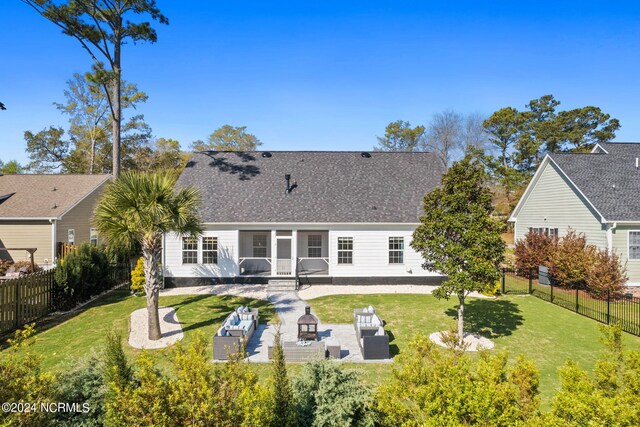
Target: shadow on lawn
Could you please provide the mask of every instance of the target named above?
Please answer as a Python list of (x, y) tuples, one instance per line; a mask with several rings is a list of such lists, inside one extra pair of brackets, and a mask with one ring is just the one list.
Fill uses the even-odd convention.
[[(518, 327), (522, 325), (524, 319), (518, 306), (510, 300), (497, 300), (475, 299), (465, 304), (465, 310), (464, 319), (466, 331), (479, 333), (488, 338), (494, 338), (511, 335)], [(457, 319), (457, 307), (448, 309), (445, 313), (452, 318)]]
[[(131, 296), (129, 290), (113, 290), (82, 306), (63, 313), (57, 312), (51, 313), (46, 316), (34, 321), (35, 325), (36, 337), (40, 334), (65, 322), (73, 318), (91, 308), (119, 303)], [(9, 347), (7, 339), (14, 337), (14, 331), (3, 333), (0, 337), (0, 351)], [(20, 329), (24, 328), (23, 324)]]
[(201, 304), (201, 311), (203, 308), (206, 312), (199, 316), (200, 318), (205, 317), (202, 321), (196, 322), (184, 327), (183, 332), (195, 330), (220, 323), (235, 309), (241, 305), (246, 305), (259, 310), (260, 320), (261, 324), (270, 322), (275, 313), (273, 306), (267, 301), (227, 295), (194, 295), (178, 303), (170, 305), (175, 309), (180, 320), (179, 310), (191, 304), (197, 303), (202, 300), (208, 298), (212, 299), (210, 304)]

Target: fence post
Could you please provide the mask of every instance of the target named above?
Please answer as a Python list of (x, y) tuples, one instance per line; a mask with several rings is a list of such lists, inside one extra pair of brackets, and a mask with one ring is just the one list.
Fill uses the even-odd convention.
[(579, 289), (576, 285), (576, 300), (575, 298), (576, 313), (580, 312), (579, 311)]
[(530, 268), (529, 272), (529, 276), (528, 291), (530, 295), (532, 292), (533, 276), (534, 268)]
[(501, 293), (504, 295), (506, 291), (505, 287), (505, 283), (506, 269), (504, 266), (502, 269), (502, 272)]
[(553, 283), (550, 283), (550, 302), (553, 303), (553, 290), (554, 288)]
[(607, 290), (607, 324), (610, 324), (610, 290)]
[(20, 325), (20, 288), (19, 284), (20, 280), (16, 280), (15, 283), (16, 290), (15, 291), (16, 304), (15, 311), (15, 328), (18, 329)]

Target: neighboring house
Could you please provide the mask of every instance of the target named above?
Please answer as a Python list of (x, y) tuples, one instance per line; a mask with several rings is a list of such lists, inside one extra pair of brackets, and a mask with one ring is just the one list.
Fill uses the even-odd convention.
[(263, 283), (271, 279), (292, 279), (299, 276), (303, 283), (312, 282), (382, 284), (402, 283), (440, 284), (442, 275), (422, 269), (423, 258), (410, 247), (413, 232), (419, 223), (424, 195), (440, 184), (443, 168), (435, 155), (427, 153), (387, 152), (200, 152), (193, 155), (178, 180), (178, 186), (193, 186), (200, 190), (203, 201), (200, 212), (206, 230), (199, 239), (182, 238), (174, 234), (165, 235), (163, 256), (165, 287), (224, 282)]
[(529, 230), (562, 236), (569, 227), (585, 234), (588, 242), (600, 248), (612, 251), (620, 255), (622, 264), (626, 262), (629, 285), (640, 286), (640, 143), (603, 143), (596, 146), (592, 152), (580, 154), (574, 153), (550, 154), (545, 157), (510, 218), (515, 227), (515, 240), (522, 239)]
[[(19, 174), (15, 175), (0, 175), (0, 248), (37, 248), (34, 257), (36, 263), (43, 266), (52, 265), (55, 261), (57, 249), (60, 242), (74, 244), (85, 242), (98, 243), (99, 237), (90, 224), (95, 204), (104, 186), (110, 180), (110, 175), (40, 175)], [(15, 261), (28, 260), (28, 254), (22, 250), (16, 251), (0, 251), (0, 259), (11, 259)]]

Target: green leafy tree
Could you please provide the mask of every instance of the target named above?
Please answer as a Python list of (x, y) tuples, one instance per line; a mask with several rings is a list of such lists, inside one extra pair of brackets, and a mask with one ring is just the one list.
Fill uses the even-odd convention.
[[(69, 128), (66, 132), (60, 127), (51, 127), (35, 134), (29, 131), (25, 132), (26, 150), (31, 161), (28, 166), (29, 170), (36, 172), (49, 172), (59, 170), (64, 173), (110, 173), (112, 166), (112, 151), (109, 141), (112, 131), (107, 99), (100, 85), (95, 81), (96, 77), (95, 73), (75, 74), (67, 83), (67, 87), (64, 92), (65, 103), (54, 103), (57, 109), (69, 117)], [(138, 154), (148, 146), (151, 135), (151, 130), (144, 120), (144, 116), (139, 114), (126, 119), (121, 130), (121, 146), (122, 166), (126, 169), (138, 169), (137, 160), (146, 159)], [(122, 111), (133, 110), (148, 99), (146, 94), (138, 90), (137, 85), (122, 81)]]
[(444, 273), (448, 277), (441, 286), (436, 289), (434, 296), (447, 299), (454, 294), (458, 299), (458, 333), (461, 340), (464, 336), (464, 306), (466, 297), (472, 292), (489, 292), (500, 277), (499, 265), (503, 261), (505, 245), (500, 235), (503, 226), (491, 216), (492, 208), (490, 191), (484, 186), (485, 176), (482, 165), (468, 156), (459, 162), (454, 163), (442, 179), (442, 185), (426, 195), (423, 203), (424, 215), (420, 217), (420, 224), (414, 232), (411, 246), (423, 255), (424, 261), (423, 268)]
[(274, 336), (273, 357), (273, 390), (274, 396), (273, 423), (274, 427), (277, 426), (286, 427), (295, 425), (295, 417), (293, 395), (291, 383), (288, 374), (282, 345), (280, 328), (278, 327)]
[(423, 141), (425, 134), (425, 126), (419, 126), (412, 128), (408, 121), (397, 120), (387, 125), (385, 129), (385, 135), (382, 137), (377, 137), (378, 145), (373, 149), (376, 151), (416, 151), (420, 149), (420, 145)]
[(510, 426), (521, 425), (534, 416), (539, 407), (538, 388), (538, 371), (533, 363), (518, 356), (515, 361), (509, 364), (507, 354), (503, 352), (497, 353), (481, 352), (479, 358), (470, 358), (463, 353), (438, 348), (423, 335), (418, 335), (411, 342), (407, 349), (400, 354), (394, 364), (392, 378), (377, 388), (374, 401), (381, 426), (462, 426), (473, 425), (496, 426)]
[(11, 160), (6, 163), (0, 161), (0, 173), (5, 174), (21, 174), (25, 171), (24, 170), (23, 166), (16, 160)]
[[(77, 39), (93, 60), (98, 72), (97, 80), (102, 85), (109, 104), (109, 109), (112, 120), (112, 174), (117, 177), (120, 172), (120, 153), (122, 110), (122, 72), (121, 61), (123, 45), (129, 40), (135, 43), (146, 41), (153, 43), (157, 41), (157, 34), (148, 21), (135, 21), (128, 18), (146, 16), (162, 24), (168, 24), (168, 19), (160, 12), (154, 0), (70, 0), (60, 3), (53, 0), (22, 0), (42, 16), (62, 29), (63, 33)], [(109, 69), (105, 69), (103, 61), (107, 62)]]
[(209, 150), (218, 151), (254, 151), (263, 143), (254, 135), (246, 132), (246, 126), (241, 126), (237, 127), (228, 125), (224, 125), (216, 130), (208, 137), (207, 143), (203, 143), (199, 140), (192, 143), (191, 148), (194, 151), (205, 151)]
[(136, 151), (134, 161), (137, 170), (146, 171), (172, 170), (181, 171), (188, 160), (188, 155), (181, 151), (180, 143), (176, 140), (172, 139), (159, 138)]
[(202, 225), (197, 214), (200, 198), (198, 191), (193, 188), (174, 189), (176, 181), (176, 173), (169, 171), (148, 174), (136, 172), (125, 172), (117, 179), (108, 185), (97, 204), (95, 211), (94, 222), (99, 234), (107, 239), (112, 244), (132, 248), (136, 243), (140, 244), (144, 260), (145, 290), (147, 301), (149, 333), (149, 339), (158, 340), (161, 336), (158, 314), (158, 299), (161, 286), (158, 267), (161, 255), (162, 237), (165, 233), (174, 232), (182, 236), (198, 236), (202, 231)]
[(370, 389), (362, 384), (356, 372), (344, 370), (339, 366), (329, 361), (319, 360), (305, 364), (299, 376), (295, 378), (293, 385), (296, 407), (300, 425), (317, 427), (322, 426), (375, 426), (375, 419), (372, 407), (373, 402)]

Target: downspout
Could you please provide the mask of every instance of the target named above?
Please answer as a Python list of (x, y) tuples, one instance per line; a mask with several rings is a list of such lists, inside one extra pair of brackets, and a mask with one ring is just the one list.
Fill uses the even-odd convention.
[(612, 222), (614, 223), (609, 223), (608, 226), (606, 233), (607, 245), (607, 251), (610, 256), (613, 252), (613, 231), (617, 226), (617, 222)]
[(54, 266), (57, 264), (57, 253), (56, 255), (57, 247), (57, 239), (56, 224), (56, 220), (54, 219), (49, 219), (50, 224), (51, 222), (52, 228), (51, 238), (52, 240), (52, 248), (51, 265)]

